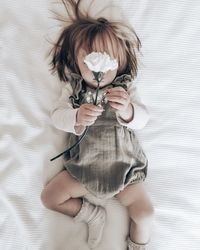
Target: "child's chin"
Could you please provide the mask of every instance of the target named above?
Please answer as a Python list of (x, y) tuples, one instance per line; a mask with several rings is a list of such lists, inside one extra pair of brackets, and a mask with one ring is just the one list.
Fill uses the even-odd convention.
[[(96, 80), (93, 80), (89, 81), (85, 80), (85, 81), (88, 85), (89, 86), (93, 88), (97, 88), (98, 84), (97, 84)], [(113, 82), (108, 79), (103, 79), (100, 83), (100, 88), (101, 88), (111, 83), (111, 82)]]

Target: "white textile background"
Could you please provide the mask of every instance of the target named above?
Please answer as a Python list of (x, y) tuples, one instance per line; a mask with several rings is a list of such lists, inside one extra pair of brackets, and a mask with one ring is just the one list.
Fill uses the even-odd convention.
[[(75, 225), (70, 218), (44, 208), (40, 200), (40, 194), (44, 184), (58, 172), (62, 169), (61, 159), (52, 162), (48, 160), (63, 150), (64, 145), (65, 133), (54, 128), (49, 117), (49, 113), (54, 102), (60, 94), (61, 85), (56, 77), (50, 74), (46, 55), (50, 46), (47, 38), (58, 35), (58, 25), (52, 18), (51, 9), (55, 9), (56, 5), (53, 1), (1, 0), (0, 7), (0, 138), (0, 250), (88, 250), (86, 242), (87, 233), (85, 224)], [(149, 166), (148, 177), (145, 184), (148, 192), (152, 198), (155, 209), (155, 220), (149, 249), (156, 250), (200, 250), (200, 159), (199, 155), (200, 149), (200, 63), (200, 4), (199, 0), (159, 1), (148, 0), (134, 1), (130, 0), (120, 1), (116, 0), (130, 20), (142, 42), (142, 51), (143, 55), (138, 76), (136, 81), (141, 98), (150, 112), (151, 118), (146, 127), (136, 133), (149, 159)], [(96, 250), (126, 250), (125, 238), (128, 232), (128, 219), (126, 210), (115, 200), (110, 200), (106, 205), (108, 217), (102, 244)]]

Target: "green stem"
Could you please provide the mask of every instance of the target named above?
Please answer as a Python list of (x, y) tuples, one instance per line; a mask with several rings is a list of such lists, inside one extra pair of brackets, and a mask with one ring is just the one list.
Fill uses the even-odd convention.
[(96, 94), (94, 102), (94, 105), (97, 105), (97, 100), (98, 96), (99, 88), (100, 83), (103, 78), (104, 73), (102, 72), (96, 72), (92, 71), (95, 79), (96, 80), (98, 85), (97, 84)]
[(100, 82), (98, 81), (97, 80), (98, 85), (96, 90), (96, 94), (95, 98), (94, 105), (97, 105), (97, 101), (99, 89)]

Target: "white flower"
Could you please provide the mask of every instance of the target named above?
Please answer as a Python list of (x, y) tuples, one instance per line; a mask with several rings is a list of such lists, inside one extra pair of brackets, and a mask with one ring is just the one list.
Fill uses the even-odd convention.
[(113, 70), (117, 68), (118, 67), (118, 63), (116, 59), (111, 59), (111, 58), (108, 54), (104, 52), (105, 53), (97, 52), (92, 52), (85, 57), (84, 61), (87, 65), (90, 70), (94, 72), (102, 72), (104, 73), (110, 70)]

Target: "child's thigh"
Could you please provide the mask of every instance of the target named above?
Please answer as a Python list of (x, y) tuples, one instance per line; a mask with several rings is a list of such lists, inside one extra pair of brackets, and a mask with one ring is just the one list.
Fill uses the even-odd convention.
[(142, 182), (141, 183), (133, 184), (127, 186), (121, 191), (117, 194), (115, 196), (120, 202), (121, 204), (125, 206), (129, 206), (135, 202), (140, 200), (144, 200), (149, 201), (149, 198), (147, 193)]
[(73, 198), (79, 197), (84, 195), (88, 192), (82, 184), (72, 176), (69, 174), (67, 170), (64, 170), (60, 172), (49, 181), (45, 188), (52, 196), (59, 197), (59, 200), (66, 200), (72, 197)]

